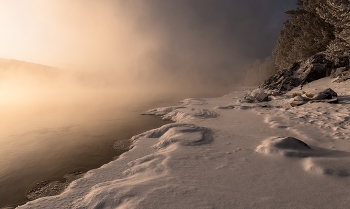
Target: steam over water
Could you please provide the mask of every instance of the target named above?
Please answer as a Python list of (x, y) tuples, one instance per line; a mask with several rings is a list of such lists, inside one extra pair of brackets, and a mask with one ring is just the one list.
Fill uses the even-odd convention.
[(219, 96), (228, 92), (230, 87), (240, 81), (243, 67), (255, 59), (263, 59), (269, 55), (274, 46), (283, 21), (283, 12), (288, 5), (294, 5), (294, 0), (282, 1), (277, 0), (265, 1), (231, 1), (219, 0), (215, 1), (197, 0), (180, 1), (176, 0), (119, 1), (109, 0), (20, 0), (1, 0), (0, 5), (0, 58), (8, 58), (53, 66), (58, 68), (12, 60), (0, 59), (0, 206), (25, 200), (24, 193), (36, 185), (37, 181), (61, 179), (63, 175), (74, 170), (85, 171), (99, 166), (121, 153), (110, 148), (116, 140), (128, 138), (141, 132), (164, 124), (160, 119), (138, 115), (145, 110), (161, 106), (168, 106), (187, 97), (198, 97)]
[(109, 162), (126, 150), (117, 150), (112, 148), (115, 141), (128, 139), (132, 136), (167, 123), (155, 117), (139, 115), (143, 112), (154, 107), (174, 105), (183, 98), (194, 96), (213, 96), (222, 94), (226, 91), (218, 92), (158, 92), (141, 90), (137, 91), (129, 89), (119, 89), (108, 85), (106, 81), (91, 74), (78, 72), (70, 72), (45, 66), (11, 60), (0, 60), (1, 67), (0, 72), (1, 76), (0, 93), (0, 168), (0, 207), (26, 201), (25, 193), (34, 188), (42, 181), (53, 180), (63, 181), (63, 176), (73, 171), (80, 171), (85, 172)]
[(131, 1), (117, 0), (78, 0), (74, 1), (64, 0), (24, 0), (20, 1), (4, 0), (0, 2), (0, 25), (2, 29), (0, 43), (0, 58), (10, 58), (54, 66), (64, 69), (72, 69), (85, 72), (92, 72), (107, 81), (112, 85), (137, 91), (141, 89), (147, 89), (154, 91), (165, 89), (179, 92), (194, 88), (197, 92), (204, 89), (209, 90), (240, 81), (240, 75), (245, 67), (257, 59), (263, 60), (270, 55), (276, 43), (279, 31), (285, 18), (284, 11), (295, 5), (295, 0), (280, 1), (276, 0), (263, 1), (249, 0), (243, 1), (235, 0), (231, 1), (221, 0), (214, 1), (206, 0), (190, 0), (186, 1), (170, 0), (166, 1), (162, 0)]

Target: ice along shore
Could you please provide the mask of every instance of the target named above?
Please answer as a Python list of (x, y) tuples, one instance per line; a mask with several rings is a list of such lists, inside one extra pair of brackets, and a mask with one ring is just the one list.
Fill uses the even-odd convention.
[(177, 122), (133, 136), (133, 148), (114, 161), (88, 172), (82, 178), (71, 183), (67, 190), (58, 196), (46, 197), (30, 202), (17, 208), (190, 208), (348, 208), (350, 192), (350, 143), (349, 139), (350, 121), (350, 82), (332, 83), (330, 78), (325, 78), (309, 84), (303, 91), (316, 91), (328, 87), (336, 91), (339, 96), (339, 104), (319, 103), (309, 103), (294, 107), (290, 106), (291, 94), (300, 91), (295, 89), (285, 95), (273, 96), (270, 101), (259, 103), (244, 103), (243, 98), (247, 91), (246, 89), (239, 90), (218, 98), (197, 99), (193, 98), (185, 99), (177, 106), (153, 109), (144, 113), (157, 115)]

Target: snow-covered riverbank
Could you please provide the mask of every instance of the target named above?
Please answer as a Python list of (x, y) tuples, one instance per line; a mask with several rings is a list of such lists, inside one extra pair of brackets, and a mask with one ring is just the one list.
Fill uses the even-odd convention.
[(158, 115), (175, 122), (133, 137), (133, 149), (125, 153), (119, 158), (97, 169), (89, 171), (84, 177), (73, 182), (63, 194), (56, 196), (42, 198), (28, 203), (18, 208), (206, 208), (347, 208), (350, 201), (350, 132), (350, 82), (332, 83), (330, 78), (325, 78), (304, 86), (303, 91), (316, 91), (330, 87), (338, 93), (339, 104), (317, 103), (309, 103), (295, 107), (290, 106), (290, 96), (296, 89), (285, 95), (272, 97), (272, 101), (259, 103), (241, 103), (248, 90), (240, 90), (218, 98), (196, 99), (185, 99), (179, 106), (153, 109), (144, 113)]

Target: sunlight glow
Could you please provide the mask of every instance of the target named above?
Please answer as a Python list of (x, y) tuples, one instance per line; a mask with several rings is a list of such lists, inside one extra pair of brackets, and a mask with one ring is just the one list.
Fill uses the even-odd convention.
[(44, 0), (2, 0), (0, 3), (0, 57), (4, 58), (22, 60), (54, 66), (62, 67), (66, 67), (70, 64), (81, 65), (85, 60), (98, 59), (102, 55), (107, 57), (111, 55), (113, 51), (105, 51), (114, 49), (115, 43), (110, 43), (111, 40), (116, 39), (116, 29), (118, 23), (112, 8), (107, 5), (108, 1), (82, 1), (52, 0), (48, 1)]
[(20, 0), (2, 0), (0, 3), (0, 31), (1, 35), (0, 44), (1, 47), (0, 52), (0, 57), (7, 58), (29, 60), (34, 60), (37, 55), (33, 55), (43, 49), (47, 42), (49, 38), (47, 35), (43, 35), (45, 30), (47, 32), (47, 26), (41, 12), (45, 8), (40, 8), (36, 1)]

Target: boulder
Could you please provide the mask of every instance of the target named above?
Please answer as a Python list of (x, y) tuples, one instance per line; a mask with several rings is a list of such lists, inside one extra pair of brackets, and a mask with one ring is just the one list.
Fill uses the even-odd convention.
[(328, 88), (324, 90), (315, 94), (311, 99), (311, 102), (321, 102), (334, 103), (338, 103), (338, 97), (337, 93), (330, 88)]
[(288, 69), (283, 70), (278, 72), (263, 83), (262, 88), (269, 89), (273, 89), (277, 90), (281, 92), (288, 91), (295, 87), (309, 83), (313, 81), (330, 75), (332, 67), (332, 62), (326, 59), (326, 56), (323, 54), (317, 54), (306, 59), (301, 61), (296, 62)]
[(255, 102), (261, 102), (268, 101), (268, 95), (265, 91), (264, 89), (258, 88), (259, 89), (255, 89), (245, 96), (245, 98), (244, 98), (246, 102), (250, 103)]
[(338, 103), (337, 93), (330, 88), (328, 88), (326, 89), (321, 91), (314, 94), (310, 93), (306, 93), (303, 95), (292, 94), (296, 96), (293, 97), (293, 99), (290, 104), (293, 107), (302, 105), (308, 102), (321, 102), (334, 103)]
[(332, 62), (326, 59), (326, 55), (322, 54), (316, 54), (303, 62), (297, 72), (299, 74), (299, 78), (302, 85), (322, 78), (330, 75), (332, 67)]
[(350, 71), (348, 70), (349, 71), (344, 71), (339, 74), (338, 73), (338, 78), (332, 82), (338, 83), (343, 82), (349, 79), (350, 79)]
[(278, 72), (274, 75), (272, 76), (263, 83), (262, 88), (267, 89), (276, 90), (280, 92), (287, 91), (291, 90), (294, 87), (300, 85), (300, 83), (299, 79), (293, 76), (297, 70), (300, 66), (300, 63), (296, 62), (290, 69), (286, 69)]
[(312, 100), (319, 100), (332, 99), (337, 97), (338, 96), (337, 93), (330, 88), (328, 88), (324, 90), (315, 94), (312, 98)]
[(305, 104), (308, 100), (308, 99), (303, 97), (299, 95), (295, 96), (290, 104), (292, 107), (299, 106)]

